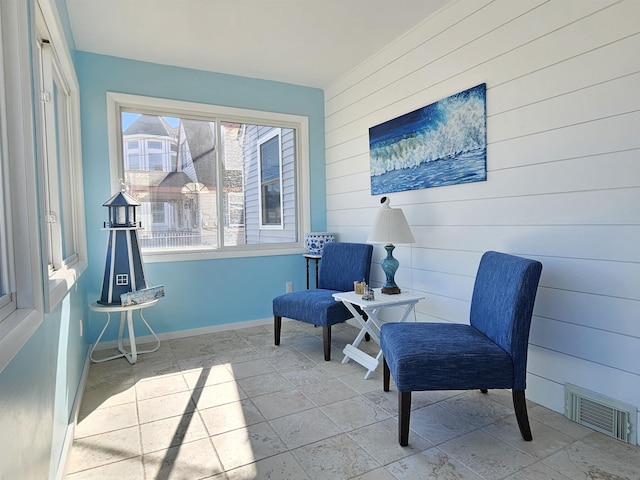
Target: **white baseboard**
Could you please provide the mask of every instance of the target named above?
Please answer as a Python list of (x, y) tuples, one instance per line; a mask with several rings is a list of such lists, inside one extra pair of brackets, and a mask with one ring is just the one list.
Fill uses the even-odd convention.
[[(161, 341), (194, 336), (203, 335), (217, 332), (240, 329), (273, 324), (273, 318), (252, 320), (241, 322), (224, 324), (185, 330), (156, 334)], [(96, 351), (117, 348), (117, 340), (101, 342), (96, 348)], [(136, 345), (155, 342), (154, 336), (150, 335), (136, 336)], [(130, 344), (128, 339), (123, 340), (124, 345), (129, 346)]]
[(76, 426), (89, 372), (90, 362), (90, 347), (87, 351), (81, 378), (76, 392), (67, 427), (64, 440), (59, 458), (60, 460), (52, 480), (63, 480), (66, 476), (66, 469), (73, 444)]

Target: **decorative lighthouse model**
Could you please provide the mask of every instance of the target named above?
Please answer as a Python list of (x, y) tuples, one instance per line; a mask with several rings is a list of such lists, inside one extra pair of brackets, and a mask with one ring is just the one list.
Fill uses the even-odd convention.
[(101, 297), (98, 303), (105, 305), (122, 305), (121, 295), (145, 289), (146, 285), (144, 268), (137, 235), (137, 230), (141, 226), (136, 220), (136, 208), (140, 206), (139, 202), (125, 191), (123, 184), (121, 190), (102, 205), (109, 208), (109, 222), (104, 222), (104, 228), (110, 231), (107, 245), (106, 262), (103, 280)]

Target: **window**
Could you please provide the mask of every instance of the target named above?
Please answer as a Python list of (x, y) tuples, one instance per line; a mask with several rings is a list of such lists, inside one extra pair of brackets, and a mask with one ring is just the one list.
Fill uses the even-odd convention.
[(230, 256), (272, 254), (274, 250), (292, 249), (297, 252), (302, 246), (303, 231), (308, 230), (308, 180), (304, 180), (308, 167), (307, 119), (303, 117), (245, 110), (113, 93), (108, 93), (113, 186), (122, 178), (133, 196), (140, 201), (144, 221), (138, 237), (146, 260), (174, 259), (175, 254), (217, 255)]
[(6, 110), (3, 106), (1, 110), (2, 114), (0, 118), (0, 130), (3, 134), (0, 137), (0, 182), (4, 195), (0, 196), (0, 322), (16, 309), (15, 296), (11, 282), (12, 275), (11, 270), (11, 256), (13, 251), (10, 233), (11, 221), (10, 215), (11, 213), (11, 198), (10, 194), (11, 190), (9, 175), (8, 153), (6, 137), (6, 118), (5, 114)]
[(152, 225), (166, 225), (165, 203), (163, 202), (151, 202), (152, 218)]
[(38, 261), (40, 257), (39, 247), (36, 235), (39, 217), (37, 208), (35, 152), (33, 146), (32, 112), (35, 107), (31, 87), (29, 27), (28, 2), (3, 0), (0, 4), (0, 239), (0, 372), (8, 364), (42, 322), (42, 270)]
[(278, 228), (282, 227), (282, 204), (281, 173), (282, 161), (281, 156), (280, 129), (275, 129), (266, 136), (258, 139), (257, 146), (260, 177), (260, 199), (261, 227), (266, 228)]
[(44, 161), (44, 192), (47, 245), (47, 257), (50, 273), (71, 265), (77, 261), (76, 238), (73, 203), (73, 173), (70, 160), (72, 153), (71, 139), (69, 127), (70, 115), (70, 91), (61, 74), (60, 67), (49, 42), (45, 41), (39, 43), (41, 82), (41, 94), (42, 116), (41, 129), (43, 138), (42, 143), (46, 157)]
[(127, 151), (125, 155), (125, 165), (128, 170), (143, 170), (141, 162), (142, 155), (139, 141), (129, 141), (126, 143), (127, 147)]
[(42, 2), (36, 12), (37, 52), (34, 71), (39, 87), (37, 92), (39, 109), (36, 121), (36, 142), (41, 175), (38, 176), (43, 225), (42, 249), (46, 264), (49, 283), (45, 293), (45, 310), (51, 311), (67, 293), (86, 266), (86, 256), (82, 180), (77, 172), (81, 172), (79, 116), (79, 93), (72, 62), (63, 35), (57, 30), (55, 16), (48, 4)]
[(226, 199), (228, 206), (224, 209), (227, 213), (226, 222), (227, 226), (244, 226), (244, 194), (231, 192), (226, 195)]

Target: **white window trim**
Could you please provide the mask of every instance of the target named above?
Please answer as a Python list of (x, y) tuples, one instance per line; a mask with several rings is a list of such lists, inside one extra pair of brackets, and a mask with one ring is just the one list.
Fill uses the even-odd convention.
[[(37, 0), (38, 12), (47, 28), (48, 38), (56, 53), (60, 68), (69, 89), (70, 96), (69, 121), (69, 133), (72, 140), (69, 153), (72, 159), (70, 167), (73, 174), (73, 210), (71, 214), (75, 220), (76, 250), (78, 260), (71, 265), (63, 265), (50, 275), (48, 265), (43, 265), (44, 277), (48, 279), (48, 287), (44, 293), (44, 307), (46, 312), (51, 312), (68, 293), (87, 266), (87, 255), (85, 219), (81, 149), (79, 87), (69, 50), (57, 12), (51, 0)], [(46, 240), (43, 235), (41, 248), (46, 248)], [(44, 209), (44, 204), (40, 204), (40, 209)]]
[[(284, 214), (283, 195), (282, 172), (282, 141), (281, 128), (276, 128), (267, 134), (258, 138), (256, 142), (258, 159), (258, 197), (260, 225), (260, 230), (280, 230), (284, 229)], [(280, 188), (280, 224), (263, 224), (263, 213), (262, 209), (263, 205), (263, 195), (262, 188), (263, 184), (262, 179), (262, 161), (261, 148), (263, 144), (274, 138), (274, 137), (278, 137), (278, 157), (279, 155), (278, 166), (279, 172), (278, 180)]]
[(123, 151), (120, 118), (120, 108), (133, 109), (138, 112), (156, 114), (158, 108), (167, 109), (188, 118), (209, 118), (213, 116), (224, 116), (225, 120), (237, 119), (242, 122), (253, 122), (257, 124), (270, 125), (277, 121), (277, 127), (289, 127), (297, 129), (297, 157), (296, 174), (297, 178), (296, 201), (299, 212), (298, 223), (298, 242), (289, 244), (272, 244), (237, 246), (230, 248), (219, 248), (214, 250), (179, 252), (174, 251), (164, 252), (143, 252), (144, 261), (148, 263), (161, 262), (202, 260), (211, 259), (281, 255), (307, 252), (304, 246), (304, 232), (310, 231), (310, 192), (309, 169), (309, 136), (308, 117), (304, 116), (213, 105), (111, 92), (107, 92), (107, 112), (109, 147), (111, 191), (116, 192), (120, 190), (120, 179), (125, 177), (120, 156)]
[[(9, 234), (21, 241), (12, 243), (12, 267), (13, 285), (16, 292), (16, 309), (0, 323), (0, 372), (7, 366), (41, 324), (43, 320), (43, 299), (41, 287), (43, 276), (40, 260), (40, 245), (38, 237), (38, 213), (34, 135), (31, 113), (34, 107), (30, 81), (31, 77), (28, 4), (21, 0), (1, 0), (1, 33), (4, 40), (0, 69), (2, 96), (1, 101), (6, 104), (6, 121), (3, 126), (7, 147), (1, 160), (22, 159), (7, 162), (10, 166), (11, 201), (13, 206), (10, 230)], [(4, 158), (7, 153), (10, 159)]]
[[(57, 216), (61, 210), (58, 192), (60, 188), (58, 180), (59, 175), (57, 155), (46, 155), (43, 164), (44, 175), (43, 184), (45, 207), (45, 233), (48, 238), (46, 246), (49, 269), (51, 274), (62, 266), (63, 262), (61, 257), (62, 249), (62, 238), (61, 219)], [(53, 85), (54, 70), (57, 70), (56, 65), (55, 54), (50, 44), (46, 43), (38, 43), (39, 54), (42, 77), (42, 83)], [(45, 91), (43, 86), (41, 96), (46, 98), (40, 98), (41, 115), (46, 119), (44, 123), (51, 125), (57, 125), (57, 120), (54, 109), (55, 95), (53, 91)], [(47, 151), (58, 151), (57, 136), (57, 129), (49, 128), (46, 132), (46, 138), (43, 142)]]

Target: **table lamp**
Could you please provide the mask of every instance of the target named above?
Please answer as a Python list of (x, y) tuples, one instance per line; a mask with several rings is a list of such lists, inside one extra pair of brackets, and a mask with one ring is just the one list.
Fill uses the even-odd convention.
[(381, 265), (386, 277), (386, 282), (381, 291), (385, 294), (399, 294), (401, 291), (395, 282), (394, 277), (399, 265), (398, 260), (393, 257), (392, 253), (395, 247), (393, 243), (414, 243), (415, 240), (402, 210), (398, 208), (390, 208), (390, 201), (388, 197), (381, 197), (381, 206), (377, 214), (374, 224), (367, 241), (373, 243), (385, 243), (385, 249), (388, 255), (382, 260)]

